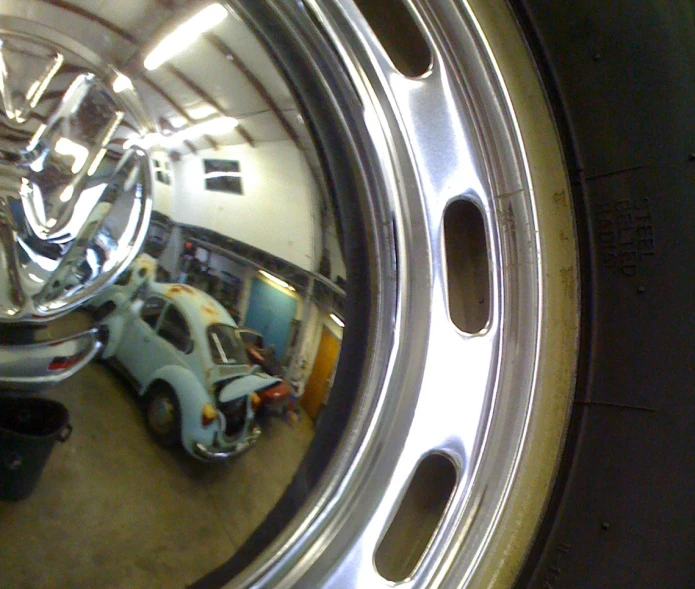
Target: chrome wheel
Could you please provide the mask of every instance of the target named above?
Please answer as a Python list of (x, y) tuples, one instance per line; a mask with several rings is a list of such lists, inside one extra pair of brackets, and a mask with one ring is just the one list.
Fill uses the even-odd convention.
[[(237, 579), (233, 586), (272, 586), (385, 587), (402, 580), (418, 586), (507, 586), (513, 582), (537, 528), (560, 453), (572, 395), (578, 332), (578, 275), (572, 210), (559, 140), (537, 74), (510, 13), (502, 3), (409, 3), (407, 8), (424, 38), (428, 67), (415, 76), (402, 73), (357, 6), (348, 2), (305, 2), (306, 13), (287, 3), (273, 5), (300, 45), (325, 43), (331, 53), (311, 55), (321, 81), (336, 81), (326, 56), (334, 57), (353, 92), (336, 97), (362, 167), (365, 195), (362, 208), (370, 236), (370, 268), (375, 285), (368, 358), (359, 396), (340, 448), (306, 506), (275, 544)], [(420, 508), (411, 514), (400, 506)], [(349, 112), (363, 115), (351, 120)]]
[[(229, 249), (231, 260), (291, 298), (301, 295), (340, 327), (344, 342), (337, 369), (321, 375), (322, 387), (335, 380), (310, 451), (287, 492), (292, 518), (264, 549), (252, 539), (243, 561), (221, 571), (232, 587), (388, 587), (397, 582), (419, 587), (508, 587), (514, 582), (535, 535), (556, 471), (572, 401), (579, 322), (577, 249), (572, 206), (560, 143), (537, 71), (505, 1), (391, 1), (386, 17), (408, 32), (383, 30), (379, 3), (345, 0), (232, 0), (194, 12), (197, 4), (163, 0), (157, 5), (167, 15), (149, 24), (153, 39), (137, 30), (137, 20), (117, 26), (110, 22), (106, 3), (91, 13), (76, 2), (45, 2), (55, 10), (89, 22), (73, 40), (64, 29), (53, 42), (72, 48), (78, 72), (88, 67), (113, 102), (124, 100), (125, 123), (107, 137), (112, 151), (102, 155), (137, 207), (124, 205), (123, 252), (113, 260), (112, 273), (97, 273), (74, 291), (69, 280), (75, 265), (69, 257), (52, 294), (61, 310), (71, 308), (122, 270), (141, 246), (141, 227), (150, 217), (149, 185), (154, 185), (151, 205), (165, 238), (149, 239), (167, 272), (173, 293), (215, 288), (200, 267), (195, 244), (207, 247), (207, 262)], [(280, 135), (297, 164), (296, 178), (307, 187), (305, 219), (315, 235), (285, 233), (292, 210), (281, 173), (272, 185), (284, 208), (267, 213), (267, 250), (254, 244), (243, 215), (220, 215), (193, 197), (199, 181), (201, 191), (243, 195), (238, 153), (248, 153), (257, 146), (247, 128), (255, 124), (260, 136)], [(204, 337), (194, 346), (184, 346), (194, 329), (156, 305), (143, 304), (133, 316), (141, 334), (123, 350), (143, 383), (159, 377), (149, 363), (203, 365), (195, 355), (215, 345), (220, 359), (201, 376), (217, 396), (221, 380), (238, 376), (245, 365)], [(167, 390), (155, 389), (147, 397), (146, 419), (154, 435), (169, 445), (178, 439), (182, 416), (198, 426), (201, 417)], [(238, 41), (266, 50), (263, 63), (287, 86), (274, 92), (290, 104), (285, 114), (261, 81), (227, 44)], [(204, 64), (211, 51), (225, 68), (234, 63), (246, 86), (229, 89)], [(229, 96), (251, 87), (267, 108), (237, 116)], [(194, 27), (204, 48), (156, 71), (188, 42), (182, 23)], [(6, 22), (10, 31), (44, 17), (14, 7)], [(43, 308), (15, 304), (10, 313), (28, 315)], [(331, 252), (345, 265), (347, 280), (331, 267)], [(289, 367), (302, 365), (302, 344), (293, 350)], [(213, 154), (223, 148), (234, 149), (201, 163), (198, 150)], [(259, 165), (245, 182), (259, 184), (264, 168)], [(219, 35), (205, 33), (222, 21), (229, 26)], [(123, 295), (134, 308), (143, 292)], [(113, 322), (112, 340), (127, 326)], [(274, 116), (268, 127), (252, 117)], [(207, 306), (207, 313), (221, 322), (219, 311)], [(174, 349), (189, 357), (170, 360)], [(201, 117), (191, 113), (204, 102)], [(200, 27), (202, 11), (210, 21)], [(55, 95), (65, 103), (62, 86)]]

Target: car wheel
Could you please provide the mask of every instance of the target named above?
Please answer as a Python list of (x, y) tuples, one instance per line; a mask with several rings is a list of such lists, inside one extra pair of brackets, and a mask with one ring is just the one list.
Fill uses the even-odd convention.
[(170, 386), (163, 383), (154, 383), (146, 393), (144, 406), (147, 428), (156, 440), (164, 446), (172, 446), (180, 442), (181, 436), (181, 419), (180, 406), (177, 398)]
[[(195, 589), (270, 587), (383, 588), (390, 587), (649, 588), (692, 586), (692, 533), (695, 510), (693, 376), (695, 299), (686, 295), (695, 277), (695, 209), (691, 202), (695, 161), (692, 64), (695, 60), (692, 1), (604, 2), (528, 0), (268, 0), (261, 2), (227, 1), (228, 5), (268, 51), (298, 102), (297, 119), (310, 129), (334, 204), (347, 271), (343, 345), (332, 389), (306, 457), (276, 507), (229, 561), (188, 587)], [(146, 426), (163, 445), (180, 441), (180, 408), (174, 392), (160, 381), (146, 393)], [(56, 9), (67, 6), (82, 19), (89, 11), (73, 2), (45, 2)], [(138, 45), (117, 66), (139, 64)], [(18, 9), (22, 19), (43, 12)], [(167, 10), (187, 3), (160, 1)], [(102, 47), (101, 34), (88, 41)]]

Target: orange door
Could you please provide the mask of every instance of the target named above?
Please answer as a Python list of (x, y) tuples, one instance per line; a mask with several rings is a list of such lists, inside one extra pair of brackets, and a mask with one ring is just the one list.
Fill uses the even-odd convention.
[(340, 352), (340, 340), (333, 335), (328, 329), (323, 328), (320, 342), (313, 368), (308, 380), (300, 403), (311, 419), (316, 419), (328, 394), (330, 381)]

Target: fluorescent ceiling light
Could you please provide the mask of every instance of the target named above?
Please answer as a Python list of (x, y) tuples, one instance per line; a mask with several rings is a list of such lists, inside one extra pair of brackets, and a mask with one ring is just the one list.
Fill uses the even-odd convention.
[(180, 116), (175, 115), (171, 115), (168, 120), (174, 130), (175, 131), (185, 127), (187, 123), (186, 119)]
[(64, 137), (60, 137), (55, 146), (55, 151), (59, 154), (73, 157), (73, 163), (71, 170), (73, 174), (77, 174), (83, 167), (89, 155), (89, 149)]
[(123, 147), (126, 150), (135, 145), (148, 149), (161, 143), (164, 137), (157, 133), (150, 133), (143, 136), (133, 134), (124, 142)]
[(113, 82), (112, 86), (114, 93), (120, 93), (126, 90), (133, 90), (133, 85), (129, 77), (119, 73)]
[(181, 143), (181, 142), (199, 137), (203, 135), (221, 135), (229, 132), (239, 125), (239, 121), (232, 117), (219, 117), (186, 127), (178, 131), (167, 139), (173, 141)]
[(279, 286), (288, 290), (294, 291), (296, 289), (285, 281), (275, 276), (264, 270), (259, 270), (260, 275), (261, 274), (269, 280)]
[(230, 117), (217, 117), (184, 128), (169, 136), (165, 136), (158, 133), (152, 133), (142, 136), (133, 134), (123, 143), (123, 148), (127, 150), (134, 145), (149, 149), (155, 146), (160, 146), (164, 148), (173, 148), (188, 140), (192, 140), (205, 135), (220, 135), (228, 133), (240, 124), (236, 118)]
[(330, 313), (330, 317), (339, 327), (343, 328), (345, 325), (342, 319), (341, 319), (336, 315), (334, 313)]
[[(207, 104), (204, 104), (199, 106), (187, 109), (187, 113), (190, 118), (197, 121), (203, 120), (207, 119), (216, 115), (218, 111), (212, 106)], [(178, 126), (185, 126), (185, 121), (182, 125)]]
[(223, 20), (228, 14), (227, 10), (219, 4), (214, 3), (203, 9), (191, 18), (180, 25), (163, 39), (159, 43), (147, 56), (144, 61), (145, 69), (153, 70), (187, 48), (202, 34)]

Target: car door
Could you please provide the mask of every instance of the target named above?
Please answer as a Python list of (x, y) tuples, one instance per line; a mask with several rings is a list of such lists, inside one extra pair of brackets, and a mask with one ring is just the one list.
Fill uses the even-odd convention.
[(153, 353), (157, 346), (156, 328), (168, 303), (164, 298), (154, 295), (148, 298), (142, 306), (139, 313), (130, 316), (130, 320), (125, 327), (121, 342), (116, 353), (116, 357), (119, 361), (137, 382), (141, 383), (145, 382), (156, 367), (156, 362), (153, 362)]

